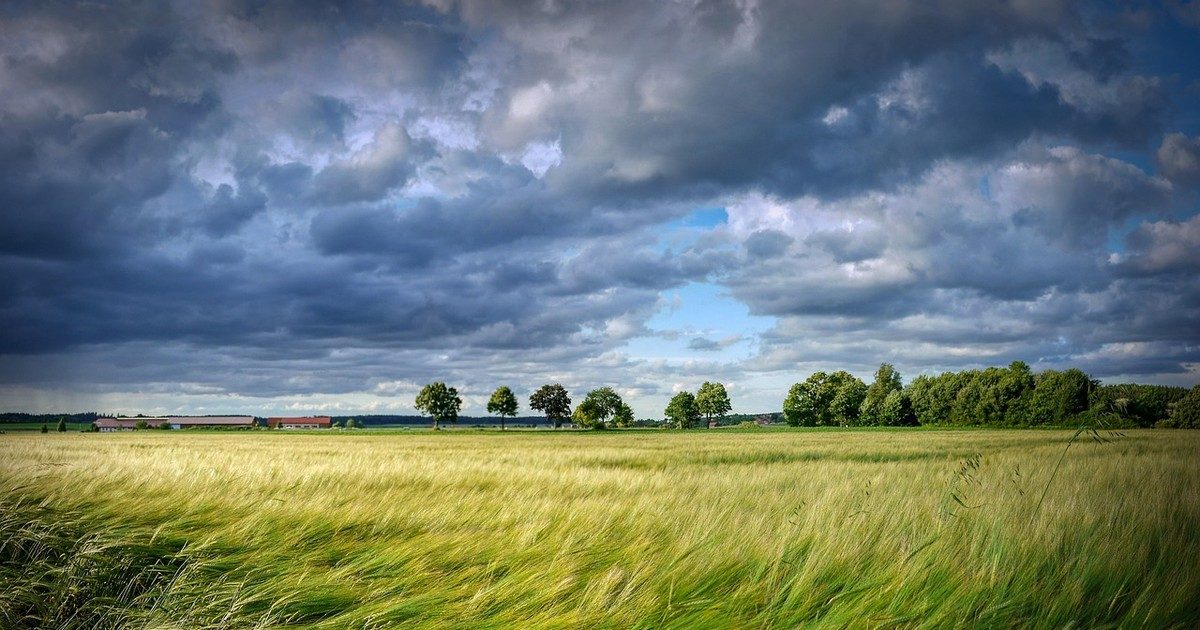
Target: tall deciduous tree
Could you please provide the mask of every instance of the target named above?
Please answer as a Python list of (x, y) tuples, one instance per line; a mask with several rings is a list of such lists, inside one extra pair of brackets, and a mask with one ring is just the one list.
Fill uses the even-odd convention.
[(612, 419), (615, 426), (622, 428), (626, 428), (632, 425), (634, 421), (634, 416), (632, 408), (628, 404), (622, 403), (617, 411), (613, 415)]
[(861, 405), (867, 394), (868, 388), (860, 379), (845, 371), (837, 371), (829, 376), (830, 386), (833, 392), (833, 396), (830, 402), (828, 420), (830, 424), (839, 424), (843, 426), (852, 426), (859, 423), (859, 412)]
[(562, 422), (571, 417), (571, 400), (566, 389), (558, 383), (544, 385), (530, 396), (530, 408), (542, 412), (555, 428), (561, 428)]
[(884, 403), (890, 393), (902, 389), (901, 379), (900, 375), (891, 364), (882, 363), (875, 374), (875, 380), (868, 389), (865, 397), (860, 407), (860, 420), (865, 424), (875, 425), (886, 424), (883, 414)]
[(783, 405), (783, 414), (785, 422), (792, 426), (815, 426), (820, 422), (823, 405), (821, 399), (821, 393), (817, 383), (823, 381), (825, 377), (825, 372), (816, 372), (803, 382), (796, 383), (790, 388)]
[(487, 404), (487, 412), (496, 414), (500, 417), (501, 425), (503, 431), (505, 427), (505, 417), (516, 417), (518, 410), (518, 402), (511, 389), (507, 386), (501, 386), (494, 391)]
[(858, 424), (859, 408), (866, 395), (867, 387), (858, 379), (848, 372), (840, 371), (829, 374), (818, 370), (802, 383), (794, 384), (784, 402), (784, 415), (787, 422), (794, 426), (817, 426), (838, 425), (849, 426)]
[(573, 417), (578, 425), (584, 428), (602, 429), (606, 428), (606, 423), (608, 419), (615, 416), (625, 404), (619, 395), (610, 387), (603, 387), (590, 391), (577, 408)]
[(443, 421), (456, 422), (458, 413), (461, 408), (462, 401), (455, 388), (446, 386), (444, 382), (433, 382), (425, 386), (416, 397), (415, 407), (424, 414), (431, 416), (434, 429), (438, 429)]
[(690, 429), (700, 416), (695, 403), (695, 396), (689, 392), (684, 391), (677, 394), (671, 399), (665, 410), (666, 417), (677, 427), (681, 429)]
[(704, 382), (695, 396), (695, 403), (697, 410), (706, 420), (706, 426), (711, 426), (713, 417), (720, 418), (733, 409), (725, 386), (721, 383)]
[(878, 419), (881, 424), (895, 426), (913, 424), (913, 416), (909, 399), (902, 390), (891, 390), (879, 408)]

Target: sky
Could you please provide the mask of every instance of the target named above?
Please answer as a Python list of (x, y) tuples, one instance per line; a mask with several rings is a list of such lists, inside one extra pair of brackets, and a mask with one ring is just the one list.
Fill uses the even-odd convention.
[(940, 0), (527, 2), (433, 0), (414, 4), (187, 0), (179, 2), (7, 2), (0, 6), (0, 410), (39, 412), (309, 414), (412, 413), (415, 393), (437, 379), (460, 389), (466, 415), (482, 415), (490, 391), (509, 384), (523, 399), (541, 383), (561, 382), (578, 402), (589, 389), (612, 385), (641, 417), (659, 417), (670, 395), (711, 380), (726, 383), (736, 412), (777, 411), (788, 387), (816, 370), (846, 369), (866, 380), (886, 360), (906, 377), (1024, 361), (1036, 370), (1080, 367), (1103, 381), (1195, 385), (1200, 370), (1200, 0), (1135, 3)]

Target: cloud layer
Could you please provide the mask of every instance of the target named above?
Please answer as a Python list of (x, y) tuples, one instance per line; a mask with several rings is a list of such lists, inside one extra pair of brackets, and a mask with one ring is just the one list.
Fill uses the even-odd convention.
[(773, 410), (789, 384), (815, 369), (848, 368), (865, 377), (880, 360), (894, 361), (905, 375), (1024, 359), (1041, 368), (1076, 364), (1104, 378), (1180, 383), (1200, 381), (1200, 233), (1196, 217), (1200, 167), (1197, 71), (1188, 65), (1198, 32), (1189, 12), (1066, 2), (837, 2), (819, 6), (748, 0), (659, 3), (429, 2), (415, 5), (228, 1), (155, 4), (27, 3), (0, 13), (0, 407), (19, 409), (95, 408), (116, 411), (410, 410), (415, 389), (432, 378), (458, 383), (473, 414), (502, 382), (522, 392), (554, 379), (577, 391), (615, 385), (642, 416), (657, 415), (673, 391), (723, 379), (741, 411)]

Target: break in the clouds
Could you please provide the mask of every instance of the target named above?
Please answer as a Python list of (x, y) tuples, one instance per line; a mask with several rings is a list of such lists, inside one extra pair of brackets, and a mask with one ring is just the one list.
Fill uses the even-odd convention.
[(843, 1), (823, 3), (704, 0), (668, 3), (475, 2), (373, 3), (230, 2), (165, 3), (12, 2), (0, 11), (0, 402), (7, 409), (150, 412), (409, 411), (416, 388), (433, 378), (459, 385), (473, 414), (499, 383), (524, 391), (554, 380), (575, 391), (614, 385), (642, 416), (657, 415), (671, 392), (711, 379), (727, 382), (739, 411), (775, 410), (788, 385), (816, 369), (848, 368), (864, 377), (883, 360), (909, 375), (1025, 359), (1038, 368), (1078, 365), (1105, 379), (1191, 384), (1200, 369), (1200, 71), (1200, 29), (1193, 3)]

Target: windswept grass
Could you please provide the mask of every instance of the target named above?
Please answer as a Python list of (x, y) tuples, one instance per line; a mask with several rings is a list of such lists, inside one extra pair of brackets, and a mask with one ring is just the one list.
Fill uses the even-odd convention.
[(382, 628), (408, 624), (435, 627), (816, 627), (873, 626), (1191, 627), (1200, 622), (1200, 434), (1136, 430), (1109, 444), (1080, 441), (1066, 450), (1068, 431), (611, 432), (604, 434), (451, 432), (394, 434), (180, 433), (7, 435), (0, 438), (0, 625), (7, 627), (247, 627)]

